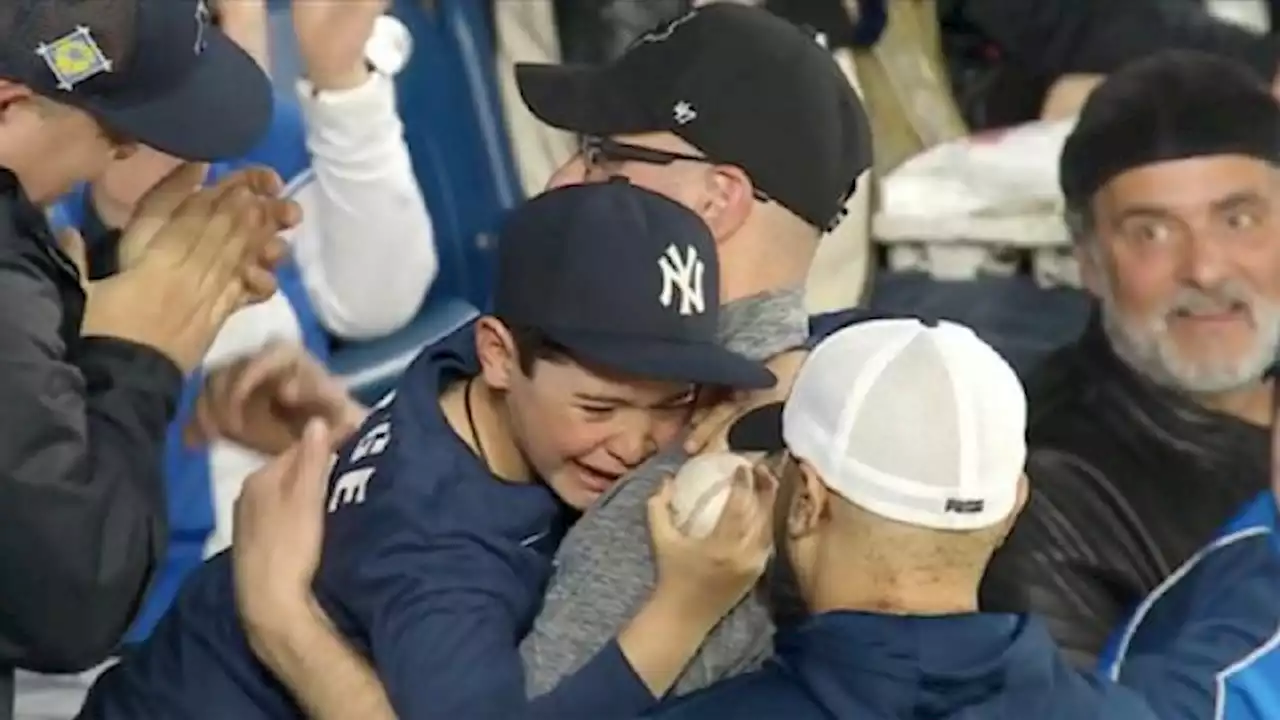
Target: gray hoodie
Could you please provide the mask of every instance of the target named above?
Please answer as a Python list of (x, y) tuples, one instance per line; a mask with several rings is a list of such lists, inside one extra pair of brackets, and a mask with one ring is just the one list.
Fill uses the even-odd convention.
[[(677, 444), (647, 461), (606, 494), (569, 532), (556, 554), (556, 571), (548, 587), (543, 608), (521, 646), (530, 696), (542, 695), (585, 664), (622, 629), (649, 596), (655, 584), (655, 570), (646, 519), (647, 500), (657, 489), (664, 475), (677, 469), (688, 457)], [(795, 290), (755, 296), (727, 304), (722, 311), (720, 334), (722, 342), (729, 348), (751, 358), (764, 360), (801, 345), (807, 337), (808, 323), (801, 290)], [(719, 624), (676, 684), (678, 695), (698, 689), (716, 681), (757, 667), (771, 652), (772, 626), (766, 611), (750, 596)]]

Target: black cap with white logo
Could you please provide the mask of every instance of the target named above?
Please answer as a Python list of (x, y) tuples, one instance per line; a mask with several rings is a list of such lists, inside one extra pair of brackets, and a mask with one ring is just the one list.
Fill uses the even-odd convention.
[(586, 135), (608, 136), (663, 131), (675, 133), (700, 150), (710, 161), (738, 166), (746, 172), (757, 190), (821, 230), (829, 230), (837, 223), (859, 177), (872, 163), (869, 123), (857, 95), (827, 49), (810, 34), (763, 9), (732, 3), (713, 3), (666, 22), (641, 36), (618, 61), (603, 67), (521, 64), (515, 69), (521, 94), (532, 112), (549, 125)]

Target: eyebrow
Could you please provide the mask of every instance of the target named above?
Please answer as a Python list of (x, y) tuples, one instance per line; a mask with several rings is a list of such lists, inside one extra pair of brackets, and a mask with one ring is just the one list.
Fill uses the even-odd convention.
[[(636, 404), (632, 399), (614, 395), (591, 393), (575, 393), (576, 398), (581, 401), (606, 405), (635, 406)], [(696, 392), (695, 388), (692, 387), (673, 393), (654, 404), (650, 407), (663, 407), (685, 399)]]
[(1134, 218), (1153, 219), (1166, 219), (1174, 217), (1174, 213), (1167, 208), (1153, 205), (1134, 205), (1126, 208), (1114, 218), (1113, 225), (1118, 226), (1129, 220)]
[[(1234, 192), (1210, 202), (1210, 211), (1214, 213), (1220, 213), (1248, 206), (1261, 204), (1264, 200), (1261, 194), (1251, 189)], [(1156, 205), (1133, 205), (1123, 210), (1115, 219), (1115, 224), (1118, 225), (1132, 218), (1165, 219), (1176, 218), (1176, 213), (1171, 209)]]
[(1220, 213), (1226, 211), (1238, 209), (1246, 206), (1263, 204), (1264, 199), (1261, 194), (1254, 191), (1249, 190), (1247, 191), (1239, 191), (1228, 195), (1215, 201), (1211, 205), (1211, 209), (1215, 212)]

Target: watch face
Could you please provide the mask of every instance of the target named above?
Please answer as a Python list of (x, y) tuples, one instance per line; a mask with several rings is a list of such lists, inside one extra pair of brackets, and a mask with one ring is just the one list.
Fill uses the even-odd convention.
[(413, 51), (413, 40), (410, 31), (400, 20), (389, 15), (383, 15), (377, 19), (372, 33), (365, 50), (366, 58), (370, 65), (381, 74), (392, 76), (401, 71), (407, 63)]

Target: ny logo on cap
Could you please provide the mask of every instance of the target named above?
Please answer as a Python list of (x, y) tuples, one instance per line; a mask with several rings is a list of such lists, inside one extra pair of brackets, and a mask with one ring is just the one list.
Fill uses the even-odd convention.
[(662, 275), (662, 288), (658, 299), (663, 307), (670, 308), (676, 305), (678, 314), (686, 316), (705, 312), (705, 299), (703, 290), (704, 262), (699, 258), (696, 248), (687, 245), (683, 257), (676, 245), (670, 244), (657, 262)]
[(104, 72), (110, 72), (113, 67), (112, 61), (106, 57), (87, 26), (78, 26), (75, 30), (49, 43), (43, 43), (36, 48), (35, 52), (41, 57), (57, 79), (57, 87), (64, 91), (70, 91), (78, 84)]
[(207, 45), (206, 32), (207, 27), (212, 23), (213, 16), (206, 0), (198, 0), (195, 13), (196, 26), (196, 38), (194, 48), (194, 53), (198, 55), (202, 54)]

